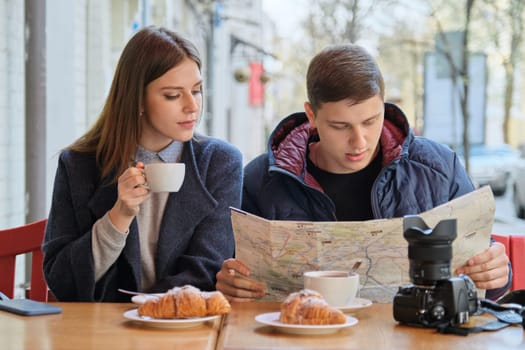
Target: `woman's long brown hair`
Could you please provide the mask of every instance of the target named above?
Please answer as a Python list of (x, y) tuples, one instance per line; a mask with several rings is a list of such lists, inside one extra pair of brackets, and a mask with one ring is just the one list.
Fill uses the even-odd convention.
[(163, 27), (150, 26), (142, 29), (135, 34), (126, 45), (118, 62), (109, 93), (101, 113), (93, 126), (81, 137), (66, 149), (84, 153), (95, 153), (97, 162), (100, 169), (101, 178), (114, 182), (129, 165), (135, 156), (141, 133), (141, 111), (143, 107), (146, 86), (180, 63), (187, 57), (196, 62), (201, 70), (201, 62), (198, 51), (192, 43), (179, 35)]

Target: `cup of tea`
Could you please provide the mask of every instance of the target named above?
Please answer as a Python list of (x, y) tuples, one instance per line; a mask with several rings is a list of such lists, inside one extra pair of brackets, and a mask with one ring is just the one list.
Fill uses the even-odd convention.
[(337, 307), (344, 307), (352, 303), (352, 302), (356, 297), (359, 287), (359, 274), (355, 272), (334, 270), (325, 270), (323, 271), (309, 271), (304, 273), (303, 276), (304, 288), (316, 291), (321, 294), (330, 306)]
[(144, 170), (147, 184), (152, 192), (177, 192), (182, 185), (185, 175), (185, 163), (166, 163), (160, 162), (156, 163), (146, 164)]

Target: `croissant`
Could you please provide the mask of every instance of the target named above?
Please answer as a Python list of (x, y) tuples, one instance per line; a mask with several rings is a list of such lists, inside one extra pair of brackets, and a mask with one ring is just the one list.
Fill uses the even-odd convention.
[(328, 305), (322, 296), (322, 295), (315, 291), (304, 289), (300, 291), (290, 294), (281, 305), (280, 322), (288, 324), (317, 325), (343, 324), (347, 321), (345, 315), (339, 310)]
[(205, 317), (203, 316), (221, 315), (229, 312), (232, 309), (229, 303), (222, 293), (218, 291), (210, 292), (202, 292), (194, 286), (187, 285), (182, 287), (176, 287), (168, 291), (161, 297), (157, 299), (148, 300), (138, 308), (138, 315), (161, 319), (178, 318)]

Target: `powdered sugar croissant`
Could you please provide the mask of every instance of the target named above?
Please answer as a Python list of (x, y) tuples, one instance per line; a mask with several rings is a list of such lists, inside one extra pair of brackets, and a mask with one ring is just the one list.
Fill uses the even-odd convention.
[(318, 292), (306, 289), (301, 290), (301, 291), (290, 294), (281, 305), (280, 322), (290, 324), (317, 325), (343, 324), (347, 321), (345, 315), (339, 310), (328, 305), (322, 296)]
[(198, 288), (188, 285), (181, 287), (176, 287), (170, 290), (164, 295), (157, 299), (148, 300), (138, 308), (138, 312), (139, 316), (145, 316), (162, 319), (177, 318), (182, 318), (201, 317), (215, 315), (221, 315), (229, 312), (232, 309), (229, 303), (222, 293), (218, 291), (212, 292), (201, 292)]

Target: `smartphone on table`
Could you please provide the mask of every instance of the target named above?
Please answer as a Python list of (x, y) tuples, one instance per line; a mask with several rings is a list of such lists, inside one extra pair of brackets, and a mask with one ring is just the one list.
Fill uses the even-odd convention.
[(27, 316), (39, 315), (56, 314), (63, 312), (60, 307), (42, 302), (32, 300), (28, 299), (10, 299), (0, 292), (0, 310), (2, 310), (20, 315)]

